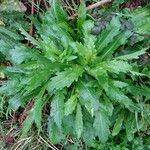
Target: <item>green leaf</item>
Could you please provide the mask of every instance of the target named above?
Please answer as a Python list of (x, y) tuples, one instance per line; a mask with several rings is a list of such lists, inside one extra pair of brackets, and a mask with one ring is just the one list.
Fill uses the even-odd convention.
[(90, 146), (91, 145), (94, 143), (95, 133), (93, 129), (93, 125), (89, 123), (86, 122), (84, 125), (83, 134), (83, 139), (86, 144)]
[(66, 20), (67, 16), (66, 12), (64, 11), (60, 3), (60, 0), (53, 0), (52, 3), (52, 9), (54, 16), (55, 17), (57, 21), (61, 21), (64, 22)]
[(149, 34), (150, 32), (149, 25), (150, 27), (150, 11), (149, 7), (141, 7), (143, 8), (138, 8), (134, 10), (133, 9), (130, 13), (131, 20), (134, 24), (135, 28), (134, 26), (134, 31), (141, 34)]
[(5, 11), (8, 12), (6, 11), (13, 13), (13, 11), (17, 13), (14, 14), (21, 12), (25, 12), (26, 10), (26, 8), (23, 3), (16, 0), (3, 0), (5, 1), (1, 1), (0, 6), (0, 13), (4, 11), (5, 13)]
[(17, 96), (17, 94), (9, 99), (9, 107), (14, 111), (15, 111), (22, 105), (22, 101), (21, 103), (22, 99), (21, 94), (18, 94)]
[(94, 26), (94, 22), (90, 20), (86, 21), (83, 23), (83, 28), (84, 42), (84, 46), (88, 48), (86, 49), (90, 49), (88, 50), (92, 51), (96, 53), (95, 47), (96, 37), (91, 34), (91, 31)]
[(104, 61), (100, 63), (97, 64), (95, 68), (90, 69), (89, 72), (92, 76), (96, 77), (98, 81), (102, 83), (102, 81), (100, 80), (101, 76), (102, 78), (106, 77), (105, 78), (104, 80), (106, 81), (106, 83), (103, 83), (104, 84), (107, 86), (106, 84), (107, 84), (107, 77), (106, 71), (111, 72), (109, 73), (114, 73), (118, 74), (122, 72), (123, 73), (131, 72), (132, 71), (132, 67), (128, 62), (120, 60), (113, 60), (109, 61)]
[(114, 86), (120, 88), (124, 88), (129, 86), (129, 84), (121, 81), (115, 81), (114, 79), (113, 84)]
[(48, 70), (48, 66), (47, 68), (44, 68), (44, 70), (36, 69), (36, 71), (34, 72), (32, 72), (31, 76), (28, 81), (27, 86), (24, 88), (27, 90), (26, 94), (27, 94), (32, 91), (34, 90), (45, 83), (45, 81), (47, 81), (51, 74), (50, 70)]
[(148, 48), (150, 47), (146, 48), (143, 48), (142, 50), (129, 54), (117, 57), (115, 59), (127, 60), (134, 59), (139, 59), (139, 56), (146, 53), (146, 50), (150, 49)]
[(67, 116), (73, 112), (75, 110), (77, 103), (78, 94), (74, 94), (76, 95), (72, 95), (65, 104), (65, 116)]
[(113, 136), (115, 136), (120, 132), (124, 118), (124, 112), (122, 111), (119, 115), (118, 113), (118, 117), (115, 124), (114, 125), (112, 133)]
[(9, 30), (10, 29), (8, 29), (4, 27), (0, 26), (0, 33), (5, 34), (14, 39), (15, 40), (22, 40), (22, 36), (21, 36), (14, 32)]
[(103, 30), (98, 39), (96, 44), (98, 51), (98, 53), (102, 52), (104, 48), (108, 46), (108, 44), (112, 42), (115, 36), (116, 36), (121, 32), (119, 32), (121, 25), (119, 19), (119, 17), (113, 17), (110, 23), (106, 28), (107, 29)]
[(119, 46), (123, 45), (127, 43), (127, 39), (131, 36), (131, 32), (130, 31), (126, 31), (126, 32), (119, 33), (115, 38), (113, 38), (112, 42), (108, 45), (107, 46), (106, 48), (105, 46), (105, 52), (104, 50), (101, 56), (100, 60), (104, 60), (112, 55), (119, 47)]
[(132, 100), (127, 97), (123, 92), (114, 86), (112, 85), (110, 85), (107, 91), (106, 92), (106, 93), (110, 99), (115, 100), (113, 101), (119, 102), (119, 103), (124, 105), (125, 107), (129, 108), (129, 106), (133, 105), (133, 104)]
[(106, 64), (106, 68), (109, 72), (113, 72), (117, 74), (119, 74), (121, 72), (126, 73), (132, 70), (132, 67), (128, 62), (119, 60), (113, 60), (105, 63), (108, 63)]
[(76, 134), (75, 131), (75, 118), (74, 114), (70, 114), (72, 115), (65, 116), (63, 120), (63, 129), (65, 130), (63, 130), (66, 135), (70, 134), (71, 135), (75, 135)]
[(57, 60), (58, 59), (58, 55), (62, 54), (61, 53), (61, 52), (53, 42), (51, 42), (50, 38), (44, 37), (43, 36), (43, 41), (41, 43), (41, 48), (45, 50), (45, 57), (49, 59), (53, 62)]
[(60, 128), (61, 129), (63, 117), (64, 117), (64, 99), (65, 99), (64, 95), (62, 91), (57, 91), (59, 92), (56, 92), (52, 100), (51, 106), (52, 110), (51, 111), (51, 115), (54, 119), (55, 122), (59, 129)]
[(38, 129), (41, 130), (42, 130), (41, 121), (42, 123), (42, 113), (43, 105), (45, 98), (44, 99), (43, 95), (45, 91), (45, 87), (43, 87), (43, 88), (39, 94), (35, 99), (35, 103), (33, 108), (34, 110), (34, 120), (36, 124)]
[[(103, 74), (99, 74), (101, 73), (97, 70), (98, 68), (94, 71), (93, 69), (92, 71), (94, 74), (93, 74), (98, 81), (99, 85), (104, 89), (108, 89), (108, 79), (109, 79), (108, 75), (106, 71), (104, 72), (100, 72)], [(99, 68), (99, 70), (100, 70), (100, 69)], [(97, 73), (97, 71), (98, 71), (98, 72)], [(95, 72), (96, 73), (94, 73), (94, 72)]]
[(125, 0), (114, 0), (113, 2), (113, 6), (115, 9), (118, 5), (118, 8), (120, 4), (124, 3)]
[(89, 48), (91, 47), (87, 48), (88, 44), (87, 43), (85, 47), (82, 43), (76, 42), (75, 44), (77, 53), (79, 53), (77, 54), (83, 58), (80, 59), (81, 63), (79, 64), (86, 64), (90, 63), (94, 61), (96, 57), (95, 49), (91, 48), (93, 49)]
[(95, 118), (93, 126), (95, 130), (95, 133), (99, 138), (101, 142), (106, 142), (110, 133), (109, 128), (109, 122), (108, 117), (103, 111), (99, 110), (95, 112)]
[(86, 18), (86, 6), (84, 1), (82, 0), (79, 7), (78, 12), (78, 16), (77, 20), (78, 28), (81, 29), (84, 22)]
[(7, 43), (2, 40), (0, 42), (1, 47), (0, 50), (7, 58), (7, 59), (11, 61), (11, 63), (19, 65), (18, 64), (24, 63), (23, 62), (28, 60), (32, 58), (33, 58), (33, 54), (31, 53), (30, 49), (23, 45), (17, 45), (17, 44), (9, 46)]
[[(73, 82), (78, 80), (78, 78), (82, 75), (83, 71), (82, 67), (78, 66), (74, 66), (71, 68), (69, 68), (62, 72), (58, 72), (56, 76), (52, 77), (50, 82), (48, 84), (48, 90), (50, 93), (54, 90), (58, 90), (58, 89), (60, 90), (64, 88), (65, 87), (69, 87)], [(74, 71), (75, 70), (77, 71)]]
[(31, 128), (34, 121), (34, 111), (35, 110), (31, 109), (27, 117), (23, 123), (22, 133), (21, 137), (23, 138), (26, 137), (28, 132)]
[(110, 100), (105, 94), (103, 98), (104, 100), (100, 102), (100, 109), (105, 110), (103, 111), (107, 112), (107, 115), (111, 117), (113, 113), (113, 111), (115, 111), (113, 104)]
[(92, 89), (88, 87), (87, 87), (85, 83), (81, 81), (79, 85), (78, 84), (79, 92), (79, 99), (82, 104), (83, 102), (83, 104), (87, 110), (91, 115), (92, 116), (94, 116), (94, 111), (96, 111), (99, 107), (99, 98), (96, 92)]
[(15, 46), (14, 49), (10, 49), (12, 50), (8, 53), (10, 58), (11, 62), (15, 64), (20, 64), (26, 60), (31, 59), (29, 58), (33, 57), (32, 53), (30, 53), (29, 49), (26, 48), (26, 47), (19, 45), (21, 46)]
[(149, 87), (145, 86), (142, 87), (138, 86), (129, 85), (127, 88), (127, 91), (133, 94), (133, 95), (138, 97), (139, 95), (143, 96), (142, 95), (146, 97), (147, 101), (148, 99), (149, 101), (150, 97)]
[(17, 93), (9, 99), (9, 108), (13, 110), (14, 111), (18, 110), (18, 109), (21, 105), (23, 107), (26, 103), (27, 102), (37, 95), (38, 95), (39, 91), (39, 89), (37, 89), (28, 94), (27, 95), (23, 95), (23, 93), (20, 93), (18, 90), (18, 93)]
[(58, 127), (55, 122), (52, 118), (49, 118), (48, 125), (48, 129), (49, 137), (51, 141), (53, 144), (57, 144), (60, 143), (60, 142), (63, 138), (62, 132), (61, 131)]
[(134, 137), (134, 134), (137, 130), (135, 121), (135, 117), (134, 114), (130, 114), (132, 113), (128, 114), (128, 116), (125, 120), (124, 123), (125, 121), (125, 127), (127, 138), (129, 141), (132, 141)]
[(19, 30), (20, 30), (22, 35), (24, 35), (26, 40), (28, 40), (33, 44), (36, 46), (40, 45), (39, 44), (39, 42), (35, 39), (28, 33), (19, 25), (18, 26)]
[(80, 138), (83, 131), (83, 126), (82, 113), (80, 104), (77, 105), (76, 115), (75, 124), (75, 128), (78, 140)]
[(138, 76), (144, 76), (149, 78), (150, 77), (149, 74), (139, 73), (141, 72), (135, 71), (130, 71), (135, 77), (135, 75)]

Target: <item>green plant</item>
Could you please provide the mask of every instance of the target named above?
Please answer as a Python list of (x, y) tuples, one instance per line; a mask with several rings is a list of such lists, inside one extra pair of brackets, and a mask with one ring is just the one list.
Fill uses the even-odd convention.
[(15, 11), (24, 12), (25, 11), (25, 7), (24, 7), (23, 3), (22, 3), (17, 0), (3, 0), (5, 1), (0, 1), (0, 12), (5, 11), (12, 11), (10, 12)]
[[(59, 143), (64, 140), (69, 136), (83, 140), (87, 145), (92, 146), (95, 141), (105, 142), (110, 138), (122, 133), (122, 138), (132, 141), (135, 134), (145, 133), (149, 126), (149, 104), (148, 99), (150, 98), (149, 87), (149, 79), (147, 74), (142, 72), (137, 63), (138, 56), (144, 54), (148, 48), (143, 48), (136, 52), (120, 56), (118, 51), (127, 46), (128, 41), (133, 34), (133, 32), (127, 29), (123, 29), (121, 24), (119, 15), (114, 15), (100, 35), (96, 36), (91, 34), (91, 30), (94, 26), (94, 22), (86, 18), (85, 4), (82, 2), (78, 10), (78, 16), (76, 21), (67, 21), (67, 15), (63, 10), (58, 1), (53, 1), (51, 10), (42, 15), (40, 22), (36, 18), (31, 18), (37, 30), (37, 39), (31, 37), (18, 23), (18, 27), (21, 33), (27, 40), (31, 42), (31, 48), (22, 42), (22, 37), (16, 33), (11, 32), (5, 29), (5, 33), (10, 38), (6, 40), (0, 39), (0, 50), (13, 65), (1, 69), (4, 74), (8, 76), (8, 80), (0, 89), (1, 94), (9, 96), (9, 107), (15, 111), (20, 107), (25, 107), (28, 102), (32, 100), (34, 104), (25, 121), (23, 126), (22, 137), (26, 136), (31, 127), (35, 123), (38, 129), (42, 132), (43, 111), (45, 106), (49, 106), (48, 129), (49, 137), (53, 143)], [(147, 84), (143, 83), (145, 80)]]

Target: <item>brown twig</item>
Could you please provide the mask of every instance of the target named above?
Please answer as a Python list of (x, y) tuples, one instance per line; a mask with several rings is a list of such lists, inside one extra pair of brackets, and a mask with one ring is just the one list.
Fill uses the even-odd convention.
[[(33, 16), (34, 12), (34, 0), (32, 0), (32, 2), (31, 13)], [(33, 26), (31, 22), (30, 32), (29, 33), (32, 37), (33, 33)]]
[[(103, 5), (112, 1), (113, 0), (103, 0), (99, 2), (98, 2), (88, 6), (87, 8), (86, 6), (86, 11), (88, 11), (92, 9), (96, 8)], [(74, 15), (68, 18), (69, 20), (74, 18), (75, 17), (79, 15), (76, 13)]]
[(29, 101), (22, 113), (20, 115), (18, 119), (19, 123), (22, 124), (24, 120), (25, 120), (27, 116), (27, 112), (32, 109), (33, 105), (33, 100)]
[[(66, 6), (66, 9), (68, 6), (69, 10), (67, 10), (69, 12), (69, 14), (71, 14), (71, 16), (75, 13), (75, 10), (71, 6), (70, 3), (68, 2), (68, 0), (63, 1), (66, 3), (67, 6)], [(70, 11), (69, 11), (70, 10)]]
[(46, 8), (46, 10), (48, 10), (48, 6), (46, 1), (44, 0), (44, 4)]
[(111, 0), (103, 0), (101, 1), (91, 5), (86, 8), (87, 11), (98, 7), (107, 3), (111, 2)]

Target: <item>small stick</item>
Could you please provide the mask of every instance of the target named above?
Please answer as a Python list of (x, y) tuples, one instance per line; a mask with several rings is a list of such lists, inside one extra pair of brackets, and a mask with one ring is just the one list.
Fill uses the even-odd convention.
[(44, 0), (44, 4), (46, 8), (46, 10), (48, 10), (48, 6), (46, 1)]
[[(32, 0), (31, 13), (33, 16), (34, 12), (34, 0)], [(32, 37), (33, 34), (33, 26), (31, 21), (31, 25), (29, 33)]]
[(98, 2), (87, 7), (86, 8), (87, 11), (98, 7), (107, 3), (111, 2), (111, 0), (103, 0), (99, 2)]
[[(92, 9), (96, 8), (107, 3), (111, 2), (113, 0), (103, 0), (99, 2), (98, 2), (88, 6), (87, 8), (86, 6), (86, 11), (88, 11)], [(76, 13), (72, 16), (67, 18), (69, 19), (69, 20), (74, 18), (75, 17), (79, 15)]]

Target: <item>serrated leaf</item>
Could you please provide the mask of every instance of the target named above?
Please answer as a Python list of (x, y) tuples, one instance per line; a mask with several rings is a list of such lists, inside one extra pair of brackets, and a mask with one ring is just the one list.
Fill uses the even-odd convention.
[(114, 86), (120, 88), (124, 88), (129, 86), (129, 84), (121, 81), (115, 81), (114, 79), (113, 84)]
[(149, 29), (150, 23), (150, 12), (149, 7), (141, 8), (140, 7), (136, 9), (131, 11), (130, 14), (131, 20), (134, 24), (134, 31), (141, 34), (146, 34), (148, 33), (149, 35), (150, 31)]
[(106, 93), (110, 99), (115, 100), (113, 101), (119, 102), (119, 103), (124, 105), (125, 107), (129, 108), (129, 106), (133, 105), (133, 104), (132, 100), (127, 97), (123, 92), (114, 86), (112, 85), (110, 85), (108, 89), (108, 91), (106, 91)]
[(52, 9), (54, 16), (55, 17), (57, 21), (61, 21), (64, 22), (64, 19), (65, 21), (67, 16), (66, 13), (63, 9), (60, 3), (60, 0), (53, 0), (52, 3)]
[(46, 57), (52, 61), (52, 62), (56, 61), (57, 58), (58, 60), (58, 55), (62, 54), (61, 53), (61, 52), (53, 42), (50, 41), (52, 40), (48, 37), (42, 37), (43, 39), (43, 41), (41, 41), (41, 48), (44, 49), (45, 49), (45, 57)]
[(105, 50), (102, 54), (100, 60), (104, 60), (112, 55), (119, 47), (119, 46), (123, 45), (127, 43), (127, 39), (133, 34), (129, 31), (127, 31), (125, 32), (119, 33), (114, 39), (113, 37), (113, 41), (108, 45), (107, 46), (106, 48), (105, 46)]
[(79, 100), (80, 100), (91, 115), (92, 116), (94, 115), (94, 111), (96, 111), (99, 107), (99, 98), (95, 91), (88, 87), (87, 87), (85, 83), (81, 81), (78, 87), (79, 89), (79, 97), (80, 95)]
[(79, 7), (78, 12), (78, 16), (77, 20), (78, 28), (81, 29), (84, 22), (86, 18), (86, 6), (84, 1), (82, 0)]
[(60, 143), (60, 142), (63, 138), (61, 130), (60, 130), (52, 118), (49, 118), (48, 125), (48, 129), (49, 137), (52, 143), (55, 144)]
[(107, 70), (111, 72), (117, 73), (117, 74), (121, 72), (126, 73), (132, 70), (132, 66), (127, 62), (126, 61), (122, 61), (112, 60), (113, 61), (109, 61), (107, 66), (106, 67)]
[(17, 94), (19, 95), (16, 95), (13, 97), (9, 99), (9, 106), (12, 110), (16, 111), (21, 105), (22, 104), (21, 101), (21, 95)]
[(129, 54), (117, 57), (115, 59), (127, 60), (134, 59), (139, 59), (139, 56), (146, 53), (146, 50), (150, 49), (148, 48), (150, 47), (146, 48), (145, 48), (139, 51)]
[[(58, 72), (56, 76), (52, 77), (50, 82), (48, 84), (48, 91), (51, 92), (54, 90), (58, 90), (58, 89), (60, 90), (64, 88), (65, 87), (69, 87), (73, 82), (78, 80), (78, 78), (82, 75), (83, 71), (82, 67), (78, 66), (74, 66), (71, 68), (69, 68), (62, 72)], [(74, 71), (75, 70), (77, 71)]]
[(22, 133), (21, 137), (26, 137), (28, 132), (31, 128), (34, 121), (34, 112), (33, 111), (35, 110), (31, 109), (27, 117), (23, 123)]
[(142, 73), (135, 71), (130, 71), (135, 77), (135, 75), (140, 76), (144, 76), (149, 78), (149, 75), (147, 74)]
[(111, 102), (109, 98), (105, 95), (104, 94), (104, 98), (103, 96), (104, 101), (101, 101), (100, 106), (100, 108), (104, 110), (106, 112), (107, 112), (108, 117), (109, 116), (112, 116), (114, 109), (113, 103)]
[(93, 126), (95, 130), (95, 133), (99, 138), (101, 142), (106, 142), (110, 133), (109, 128), (109, 122), (108, 117), (103, 111), (99, 110), (100, 111), (96, 111), (95, 114), (95, 118)]
[(95, 49), (89, 49), (87, 48), (88, 44), (87, 43), (85, 47), (82, 43), (75, 42), (77, 43), (75, 43), (77, 54), (78, 52), (78, 55), (82, 57), (80, 60), (81, 64), (86, 64), (94, 61), (96, 57), (96, 54), (95, 51), (96, 53)]
[(37, 89), (33, 91), (26, 95), (22, 95), (24, 94), (19, 91), (17, 92), (19, 93), (17, 93), (9, 99), (9, 106), (8, 107), (14, 111), (18, 110), (18, 109), (21, 105), (23, 107), (26, 103), (27, 102), (37, 95), (38, 95), (39, 91), (39, 89)]
[(83, 123), (82, 116), (82, 112), (80, 104), (77, 105), (76, 115), (75, 124), (75, 128), (78, 140), (80, 138), (83, 131)]
[[(72, 35), (74, 31), (70, 28), (70, 25), (66, 22), (56, 23), (57, 22), (53, 19), (52, 21), (47, 20), (45, 25), (44, 23), (43, 26), (42, 31), (40, 31), (41, 36), (42, 34), (42, 39), (44, 40), (41, 46), (43, 46), (43, 43), (47, 44), (44, 46), (50, 47), (48, 46), (53, 47), (49, 45), (51, 44), (49, 43), (53, 42), (57, 45), (54, 45), (59, 48), (56, 42), (57, 40), (57, 42), (61, 42), (61, 43), (64, 48), (68, 48), (67, 47), (70, 42), (72, 42), (72, 38), (71, 34)], [(44, 31), (44, 36), (43, 34)]]
[(30, 49), (29, 50), (26, 46), (22, 45), (17, 45), (17, 44), (9, 46), (6, 41), (5, 43), (2, 39), (0, 42), (1, 47), (0, 50), (4, 55), (5, 55), (7, 59), (11, 61), (11, 63), (19, 65), (17, 64), (21, 64), (21, 63), (30, 59), (33, 58), (33, 54), (31, 53), (29, 52), (31, 52)]
[(41, 121), (42, 123), (42, 111), (43, 107), (44, 99), (43, 95), (45, 91), (45, 87), (42, 87), (44, 88), (40, 91), (39, 95), (35, 98), (35, 103), (33, 108), (34, 110), (34, 120), (36, 124), (38, 129), (41, 130), (42, 130)]
[(135, 122), (135, 118), (134, 114), (128, 114), (130, 115), (126, 118), (125, 123), (125, 127), (127, 138), (129, 141), (132, 141), (134, 137), (134, 134), (136, 131), (137, 130)]
[(86, 49), (90, 49), (88, 50), (92, 51), (96, 53), (95, 47), (96, 37), (91, 34), (91, 31), (94, 26), (94, 22), (90, 20), (87, 20), (89, 21), (85, 21), (83, 24), (83, 28), (84, 40), (84, 46), (88, 48)]
[(72, 95), (65, 104), (65, 116), (67, 116), (73, 112), (75, 110), (77, 103), (78, 94), (74, 94), (76, 95)]
[(15, 87), (19, 87), (15, 85), (19, 85), (19, 81), (20, 82), (18, 78), (12, 78), (12, 80), (9, 80), (4, 83), (0, 88), (0, 93), (3, 94), (10, 96), (14, 93), (15, 93), (19, 90)]
[(119, 31), (121, 26), (119, 19), (119, 17), (113, 17), (110, 23), (106, 28), (107, 29), (103, 30), (99, 37), (97, 42), (96, 44), (98, 51), (99, 52), (97, 53), (102, 52), (103, 49), (108, 46), (108, 44), (112, 42), (114, 37), (120, 33)]
[(127, 91), (131, 93), (136, 96), (143, 95), (149, 100), (150, 98), (150, 92), (149, 87), (145, 86), (143, 87), (130, 85), (127, 87)]
[(106, 71), (105, 72), (101, 72), (102, 73), (103, 74), (99, 74), (100, 72), (98, 73), (96, 71), (94, 74), (99, 84), (102, 88), (107, 90), (108, 88), (108, 80), (109, 78)]
[(64, 116), (63, 123), (63, 127), (64, 131), (68, 136), (68, 134), (75, 135), (76, 134), (75, 129), (75, 118), (74, 114), (71, 114), (69, 115), (65, 117)]
[(112, 135), (115, 136), (120, 132), (124, 118), (124, 112), (122, 111), (119, 115), (118, 113), (118, 118), (117, 118), (112, 131)]
[(32, 53), (30, 53), (30, 51), (26, 48), (22, 46), (17, 47), (19, 46), (15, 46), (13, 50), (12, 48), (10, 52), (9, 51), (10, 58), (12, 63), (19, 64), (20, 64), (24, 61), (31, 58), (32, 56), (33, 58)]
[(96, 67), (91, 69), (91, 70), (88, 71), (92, 74), (90, 75), (92, 75), (96, 77), (99, 82), (101, 82), (99, 78), (101, 78), (101, 75), (103, 79), (105, 75), (106, 78), (105, 79), (106, 82), (105, 85), (107, 84), (107, 76), (106, 71), (111, 72), (109, 73), (114, 73), (118, 74), (122, 72), (125, 73), (130, 72), (132, 71), (132, 67), (128, 62), (119, 60), (113, 60), (109, 61), (104, 61), (100, 63), (98, 63)]
[(95, 136), (95, 133), (93, 129), (93, 125), (89, 123), (86, 122), (86, 124), (84, 124), (83, 135), (83, 139), (86, 144), (90, 146), (92, 144), (93, 144)]
[(51, 106), (52, 110), (51, 111), (51, 116), (53, 117), (55, 122), (59, 129), (60, 128), (61, 129), (63, 117), (64, 117), (64, 97), (65, 99), (63, 92), (61, 91), (57, 91), (59, 92), (56, 92), (52, 100)]
[(8, 29), (4, 27), (0, 26), (0, 33), (7, 35), (15, 40), (22, 40), (22, 36), (21, 36), (14, 32), (9, 30), (10, 29)]
[(36, 69), (36, 71), (34, 72), (32, 72), (31, 76), (28, 81), (27, 86), (24, 88), (27, 90), (26, 94), (27, 94), (32, 91), (39, 87), (39, 86), (43, 85), (44, 82), (47, 81), (51, 74), (50, 70), (47, 69), (49, 68), (44, 68), (45, 70)]
[(18, 26), (19, 30), (20, 30), (22, 35), (24, 35), (26, 39), (30, 41), (30, 42), (36, 46), (39, 45), (39, 42), (35, 39), (28, 33), (19, 25)]

